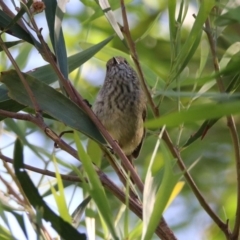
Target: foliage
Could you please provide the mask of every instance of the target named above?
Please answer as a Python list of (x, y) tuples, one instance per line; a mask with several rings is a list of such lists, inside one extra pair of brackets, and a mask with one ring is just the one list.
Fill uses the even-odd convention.
[[(204, 0), (196, 2), (187, 0), (151, 1), (102, 1), (30, 1), (12, 1), (12, 5), (0, 1), (0, 56), (1, 60), (0, 93), (1, 147), (0, 182), (0, 239), (52, 239), (57, 236), (67, 239), (194, 239), (210, 239), (238, 239), (240, 223), (240, 174), (239, 117), (240, 50), (239, 31), (240, 18), (238, 13), (240, 6), (232, 0), (226, 1)], [(112, 56), (124, 56), (136, 70), (148, 100), (147, 134), (139, 157), (134, 163), (136, 172), (118, 145), (109, 135), (92, 112), (86, 101), (93, 104), (98, 88), (104, 80), (105, 64)], [(16, 229), (12, 221), (18, 223)]]

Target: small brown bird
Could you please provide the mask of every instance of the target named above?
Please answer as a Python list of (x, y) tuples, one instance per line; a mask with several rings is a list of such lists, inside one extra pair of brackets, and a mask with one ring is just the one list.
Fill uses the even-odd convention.
[(110, 134), (114, 140), (116, 140), (123, 151), (128, 157), (131, 162), (132, 158), (137, 158), (139, 154), (145, 133), (145, 130), (143, 125), (146, 117), (146, 100), (145, 95), (142, 89), (137, 75), (134, 70), (123, 57), (114, 57), (108, 61), (106, 67), (107, 69), (104, 83), (98, 94), (93, 107), (93, 111)]

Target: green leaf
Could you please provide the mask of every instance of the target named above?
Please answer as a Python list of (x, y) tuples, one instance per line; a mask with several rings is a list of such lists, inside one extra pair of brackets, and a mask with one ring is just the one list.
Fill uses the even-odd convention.
[(211, 119), (220, 117), (232, 114), (236, 114), (240, 112), (239, 103), (239, 101), (235, 101), (233, 102), (222, 103), (212, 104), (207, 104), (196, 106), (192, 106), (189, 110), (178, 112), (174, 112), (156, 119), (150, 120), (146, 122), (145, 126), (152, 129), (156, 129), (161, 127), (165, 125), (167, 126), (171, 126), (172, 127), (177, 126), (183, 123), (189, 123), (207, 119)]
[(135, 43), (139, 42), (140, 41), (146, 37), (147, 35), (148, 37), (148, 35), (158, 21), (160, 17), (163, 13), (163, 11), (158, 12), (160, 13), (153, 15), (155, 16), (151, 16), (152, 21), (148, 24), (148, 28), (147, 29), (143, 29), (145, 30), (143, 34), (137, 39), (136, 38)]
[(11, 131), (15, 133), (25, 146), (29, 147), (40, 159), (44, 160), (40, 153), (39, 154), (39, 149), (38, 149), (33, 145), (31, 145), (28, 141), (26, 137), (26, 135), (25, 131), (22, 130), (17, 122), (12, 119), (9, 118), (4, 121), (6, 125)]
[[(22, 40), (17, 40), (19, 41), (4, 42), (4, 44), (5, 44), (7, 48), (11, 48), (11, 47), (23, 42)], [(0, 52), (4, 50), (2, 49), (0, 45)]]
[[(200, 5), (200, 8), (190, 33), (183, 46), (179, 54), (176, 59), (176, 63), (175, 63), (171, 73), (171, 79), (173, 79), (181, 73), (181, 72), (187, 64), (191, 59), (198, 46), (199, 40), (200, 40), (200, 36), (202, 32), (202, 28), (211, 10), (215, 4), (215, 0), (211, 0), (207, 1), (202, 1)], [(173, 26), (170, 27), (173, 28)]]
[[(82, 24), (87, 24), (96, 19), (103, 16), (104, 12), (100, 7), (99, 9), (99, 5), (94, 1), (85, 0), (81, 0), (82, 3), (86, 6), (92, 8), (92, 9), (94, 12), (90, 17), (85, 20), (84, 20)], [(109, 1), (111, 6), (111, 9), (114, 10), (118, 9), (120, 7), (120, 3), (119, 1), (111, 0), (113, 1)], [(125, 3), (126, 4), (130, 3), (132, 1), (130, 0), (126, 0)]]
[[(171, 157), (169, 155), (166, 148), (163, 144), (160, 145), (160, 139), (158, 140), (155, 147), (155, 151), (153, 153), (150, 164), (149, 164), (146, 178), (144, 191), (143, 196), (143, 230), (142, 239), (146, 240), (151, 239), (157, 227), (162, 216), (164, 210), (170, 198), (173, 189), (177, 182), (179, 178), (179, 176), (173, 174)], [(155, 162), (162, 164), (157, 169), (153, 167)], [(156, 155), (157, 151), (159, 144), (161, 149), (161, 155), (157, 154)], [(158, 186), (160, 182), (160, 187)]]
[(169, 24), (170, 36), (171, 42), (172, 44), (174, 40), (175, 42), (176, 34), (176, 22), (175, 18), (176, 4), (176, 0), (171, 0), (173, 1), (168, 1), (168, 8), (169, 20)]
[(113, 222), (112, 217), (112, 213), (111, 209), (109, 205), (109, 202), (107, 198), (103, 187), (95, 170), (91, 160), (85, 151), (76, 132), (75, 131), (74, 136), (75, 142), (78, 150), (78, 154), (81, 160), (85, 171), (88, 177), (89, 181), (89, 187), (90, 185), (89, 193), (93, 199), (97, 206), (103, 218), (108, 226), (113, 238), (118, 239)]
[[(12, 23), (15, 23), (15, 20), (8, 16), (4, 11), (0, 10), (0, 29), (4, 29), (8, 27), (9, 26), (11, 26), (10, 29), (6, 31), (8, 33), (27, 42), (31, 44), (36, 46), (39, 50), (41, 47), (40, 43), (36, 40), (30, 32), (29, 33), (27, 29), (24, 25), (24, 28), (18, 24), (14, 24), (12, 27)], [(18, 18), (18, 17), (19, 16), (15, 17)]]
[(60, 236), (67, 240), (78, 239), (85, 240), (87, 235), (79, 233), (76, 229), (75, 229), (67, 222), (65, 221), (54, 213), (47, 205), (40, 195), (37, 189), (32, 182), (27, 173), (24, 169), (23, 158), (22, 147), (21, 143), (18, 139), (15, 144), (14, 159), (14, 167), (16, 175), (19, 181), (24, 192), (31, 204), (34, 208), (42, 211), (42, 215), (43, 217), (46, 221), (50, 221), (54, 229), (58, 232)]
[(220, 16), (215, 20), (215, 24), (218, 26), (224, 26), (236, 23), (239, 23), (240, 21), (240, 16), (239, 14), (240, 8), (239, 6), (232, 9), (231, 9), (227, 12)]
[(192, 135), (183, 146), (183, 148), (187, 147), (188, 146), (197, 140), (197, 139), (202, 138), (204, 137), (207, 132), (219, 119), (212, 119), (210, 120), (206, 120), (197, 131), (197, 132)]
[(3, 240), (17, 240), (17, 239), (13, 237), (11, 233), (4, 227), (0, 225), (0, 239)]
[[(12, 240), (16, 240), (16, 238), (14, 238), (12, 233), (11, 231), (12, 229), (11, 229), (11, 225), (8, 220), (8, 218), (7, 218), (4, 210), (11, 208), (8, 205), (6, 208), (6, 203), (3, 202), (6, 200), (2, 199), (1, 198), (0, 205), (0, 217), (4, 223), (4, 225), (8, 228), (8, 230), (4, 227), (0, 225), (0, 239)], [(9, 232), (9, 229), (8, 231), (9, 228), (10, 230)]]
[[(96, 127), (87, 115), (76, 105), (62, 94), (40, 81), (26, 74), (23, 74), (37, 101), (42, 111), (45, 112), (54, 118), (79, 131), (85, 134), (96, 141), (102, 144), (106, 142)], [(9, 91), (9, 96), (14, 100), (26, 106), (33, 108), (32, 102), (31, 101), (16, 71), (10, 69), (10, 71), (2, 73), (0, 80), (1, 82), (5, 83)]]
[[(68, 59), (69, 71), (71, 72), (82, 65), (84, 63), (92, 57), (99, 51), (108, 43), (113, 39), (113, 36), (110, 36), (110, 37), (99, 43), (90, 47), (87, 49), (81, 52), (71, 56)], [(47, 65), (40, 67), (29, 72), (29, 76), (30, 75), (47, 84), (50, 84), (58, 80), (58, 78), (56, 74), (49, 63)], [(16, 112), (21, 111), (24, 107), (24, 106), (9, 98), (6, 87), (4, 85), (0, 85), (0, 109)], [(6, 118), (0, 115), (0, 120), (2, 120)]]
[(77, 227), (78, 227), (80, 220), (88, 204), (92, 198), (89, 195), (88, 197), (84, 199), (74, 211), (72, 215), (73, 223), (74, 226)]
[(59, 213), (62, 218), (66, 221), (70, 223), (71, 223), (71, 218), (69, 214), (66, 201), (64, 192), (64, 188), (62, 180), (59, 172), (58, 167), (56, 160), (56, 159), (53, 155), (53, 162), (55, 169), (56, 176), (58, 189), (59, 194), (57, 192), (53, 186), (51, 184), (51, 190), (54, 197), (55, 201), (57, 204)]
[(48, 26), (50, 35), (51, 42), (55, 52), (57, 60), (57, 62), (62, 73), (67, 80), (68, 76), (68, 70), (67, 57), (67, 53), (66, 49), (65, 42), (61, 25), (64, 14), (65, 4), (69, 1), (62, 1), (58, 2), (55, 0), (51, 1), (45, 0), (44, 2), (46, 6), (45, 13)]
[(117, 24), (117, 20), (116, 20), (110, 5), (108, 1), (109, 0), (99, 0), (98, 2), (107, 19), (111, 25), (115, 32), (118, 36), (121, 39), (119, 40), (123, 40), (124, 38), (124, 37), (118, 23)]
[[(143, 63), (141, 63), (142, 69), (148, 85), (155, 88), (156, 86), (156, 81), (158, 85), (158, 86), (156, 87), (161, 89), (165, 87), (165, 81), (159, 77), (157, 73), (156, 73), (148, 66)], [(124, 52), (114, 48), (106, 46), (106, 47), (99, 52), (97, 53), (95, 57), (99, 59), (104, 60), (111, 58), (113, 56), (120, 56), (124, 57), (130, 64), (132, 62), (131, 57), (130, 59), (129, 54), (127, 54)], [(86, 48), (90, 48), (94, 45), (93, 44), (87, 43), (83, 42), (85, 43), (80, 43), (80, 46), (85, 49)]]

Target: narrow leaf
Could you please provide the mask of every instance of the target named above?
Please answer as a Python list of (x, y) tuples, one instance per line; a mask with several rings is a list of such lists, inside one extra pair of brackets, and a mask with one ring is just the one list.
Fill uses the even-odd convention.
[[(71, 72), (82, 65), (84, 63), (92, 57), (99, 51), (108, 43), (113, 39), (113, 36), (110, 36), (110, 37), (99, 43), (95, 45), (92, 45), (87, 49), (81, 52), (71, 56), (68, 59), (69, 71)], [(58, 78), (56, 74), (53, 70), (50, 64), (45, 65), (27, 73), (30, 75), (47, 84), (50, 84), (58, 80)], [(24, 106), (15, 101), (10, 99), (7, 93), (8, 92), (4, 84), (3, 86), (3, 83), (0, 87), (0, 109), (16, 112), (21, 111), (24, 107)], [(0, 116), (0, 120), (2, 120), (6, 117)]]
[(89, 180), (90, 189), (89, 192), (91, 196), (94, 200), (101, 214), (105, 221), (108, 226), (113, 238), (118, 239), (117, 235), (116, 234), (115, 228), (113, 225), (113, 221), (111, 216), (112, 212), (110, 208), (109, 203), (104, 190), (103, 186), (102, 186), (91, 160), (85, 151), (76, 132), (74, 134), (75, 142), (77, 146), (79, 156), (82, 161), (83, 166), (85, 170)]
[[(37, 101), (42, 111), (45, 112), (54, 118), (79, 131), (82, 132), (91, 138), (100, 143), (105, 143), (104, 139), (96, 127), (87, 115), (76, 105), (62, 94), (40, 81), (26, 74), (23, 74)], [(10, 69), (10, 71), (2, 73), (0, 80), (1, 82), (5, 83), (9, 91), (9, 96), (14, 100), (26, 106), (33, 108), (32, 102), (31, 101), (16, 71)]]
[(22, 147), (20, 141), (17, 141), (15, 145), (14, 162), (14, 167), (16, 175), (21, 185), (23, 190), (27, 197), (30, 202), (35, 209), (41, 209), (43, 218), (47, 221), (50, 221), (53, 227), (64, 239), (69, 240), (75, 239), (84, 240), (86, 239), (86, 235), (80, 233), (75, 229), (67, 222), (65, 221), (54, 213), (47, 205), (40, 195), (37, 189), (32, 182), (24, 168), (22, 151)]
[(183, 123), (189, 123), (207, 119), (211, 119), (221, 117), (226, 115), (235, 114), (239, 113), (240, 111), (239, 105), (239, 101), (236, 101), (232, 102), (213, 104), (206, 104), (198, 106), (191, 107), (189, 110), (185, 111), (171, 113), (169, 114), (156, 119), (147, 121), (146, 126), (152, 129), (159, 128), (164, 125), (173, 127)]

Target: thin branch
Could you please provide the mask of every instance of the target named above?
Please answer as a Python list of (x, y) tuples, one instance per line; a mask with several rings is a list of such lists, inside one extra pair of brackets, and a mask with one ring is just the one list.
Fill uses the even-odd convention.
[(122, 31), (128, 44), (129, 50), (130, 48), (130, 53), (135, 64), (141, 83), (142, 86), (148, 101), (155, 116), (159, 117), (159, 112), (158, 107), (156, 107), (154, 103), (150, 93), (147, 86), (144, 76), (141, 66), (139, 62), (138, 55), (137, 53), (135, 44), (131, 36), (131, 35), (128, 22), (126, 10), (124, 0), (120, 0), (122, 13), (123, 24)]
[[(41, 30), (39, 30), (33, 18), (31, 18), (31, 21), (38, 37), (43, 47), (43, 53), (42, 53), (45, 58), (51, 65), (59, 78), (65, 89), (72, 101), (76, 103), (88, 114), (91, 119), (96, 125), (102, 134), (109, 143), (113, 149), (115, 153), (119, 156), (122, 161), (122, 164), (130, 171), (131, 177), (134, 181), (141, 193), (143, 192), (143, 184), (140, 178), (131, 164), (117, 143), (112, 138), (83, 99), (77, 92), (73, 87), (70, 81), (64, 77), (57, 65), (54, 56), (48, 47), (43, 38), (41, 34)], [(69, 153), (77, 159), (78, 159), (77, 152), (67, 144), (60, 138), (49, 128), (46, 125), (41, 119), (34, 118), (33, 116), (25, 114), (18, 114), (0, 110), (0, 114), (4, 116), (18, 119), (25, 120), (32, 122), (41, 128), (46, 134), (48, 136), (57, 143), (59, 147)], [(156, 231), (156, 232), (162, 239), (171, 240), (176, 239), (173, 234), (164, 221), (162, 221)], [(136, 213), (140, 217), (142, 217), (142, 212), (141, 206), (129, 198), (130, 199), (129, 204), (136, 208), (131, 210)], [(126, 194), (122, 193), (125, 202), (125, 195)], [(98, 171), (100, 175), (103, 173)]]
[[(126, 203), (126, 196), (125, 192), (121, 189), (108, 178), (102, 171), (98, 170), (97, 172), (102, 183), (104, 187), (114, 195), (124, 204)], [(128, 197), (130, 210), (136, 214), (141, 220), (142, 218), (142, 207), (140, 204), (130, 197)], [(37, 173), (56, 178), (56, 173), (45, 169), (41, 169), (25, 164), (24, 163), (24, 168)], [(169, 230), (165, 227), (164, 222), (156, 229), (156, 234), (163, 239), (170, 240), (176, 239), (174, 238), (169, 238), (170, 233), (166, 232)], [(81, 182), (81, 180), (78, 176), (70, 175), (60, 174), (61, 178), (68, 181), (75, 182)], [(10, 158), (0, 153), (0, 157), (4, 162), (13, 164), (13, 159)], [(87, 178), (85, 181), (88, 182)]]
[[(9, 9), (8, 4), (7, 6), (3, 0), (0, 0), (0, 5), (2, 9), (7, 15), (13, 19), (15, 16), (15, 14)], [(28, 30), (25, 25), (22, 19), (20, 18), (17, 22), (17, 24), (21, 26), (21, 28), (23, 28), (27, 33), (28, 31)], [(3, 32), (7, 31), (5, 32), (7, 32), (10, 30), (8, 29), (4, 29)], [(11, 35), (11, 32), (10, 33)]]
[(33, 105), (37, 117), (42, 118), (41, 114), (41, 110), (39, 104), (38, 104), (34, 95), (28, 83), (24, 77), (16, 62), (12, 56), (10, 52), (6, 46), (0, 34), (0, 45), (6, 54), (13, 65), (15, 69), (16, 70), (18, 75), (21, 80), (22, 84), (23, 84), (25, 89), (29, 96)]
[[(208, 213), (221, 229), (225, 229), (225, 233), (228, 233), (228, 225), (221, 221), (221, 220), (213, 211), (205, 200), (188, 171), (181, 157), (180, 153), (176, 147), (173, 144), (167, 131), (168, 130), (165, 130), (163, 135), (163, 139), (166, 143), (173, 156), (177, 159), (177, 162), (185, 178), (199, 202), (206, 212)], [(121, 2), (122, 13), (123, 21), (124, 25), (123, 30), (124, 33), (130, 49), (130, 51), (134, 61), (141, 80), (143, 84), (144, 89), (153, 112), (155, 117), (159, 117), (159, 112), (153, 101), (149, 92), (146, 86), (141, 68), (139, 63), (137, 54), (135, 44), (131, 37), (131, 35), (129, 29), (127, 18), (125, 7), (124, 0), (120, 0)]]
[(14, 196), (15, 200), (17, 200), (18, 204), (22, 205), (23, 206), (27, 205), (26, 204), (24, 200), (20, 197), (18, 193), (17, 194), (14, 188), (13, 190), (13, 187), (0, 175), (0, 179), (7, 188), (9, 193)]
[(105, 138), (112, 148), (115, 154), (116, 153), (122, 161), (122, 164), (129, 170), (131, 177), (141, 193), (143, 193), (143, 184), (140, 178), (124, 153), (116, 141), (114, 141), (110, 134), (108, 132), (93, 112), (92, 110), (87, 104), (84, 100), (72, 85), (71, 86), (73, 91), (76, 97), (75, 98), (77, 102), (77, 105), (81, 107), (95, 124)]
[(119, 157), (122, 161), (123, 165), (128, 169), (131, 175), (131, 176), (141, 193), (143, 192), (143, 184), (140, 178), (131, 164), (125, 155), (122, 151), (119, 145), (114, 141), (110, 135), (88, 105), (86, 103), (79, 93), (78, 93), (69, 80), (64, 77), (56, 63), (55, 59), (52, 53), (48, 47), (41, 34), (33, 18), (32, 17), (31, 21), (39, 39), (43, 47), (44, 55), (47, 60), (51, 65), (56, 73), (61, 83), (72, 101), (85, 111), (90, 118), (95, 124), (104, 137), (108, 142), (113, 149), (114, 151)]
[[(240, 147), (238, 135), (234, 119), (232, 115), (228, 116), (226, 116), (227, 120), (227, 125), (229, 128), (233, 144), (234, 149), (235, 159), (237, 178), (237, 205), (235, 217), (236, 215), (236, 217), (233, 231), (231, 235), (231, 239), (238, 239), (240, 226)], [(216, 51), (216, 45), (213, 36), (210, 24), (210, 22), (209, 18), (208, 18), (205, 23), (205, 31), (208, 38), (212, 56), (214, 69), (218, 76), (216, 79), (217, 85), (219, 89), (220, 93), (226, 94), (222, 78), (219, 74), (220, 72), (220, 68), (218, 59)]]
[[(139, 62), (138, 55), (136, 49), (136, 47), (131, 35), (128, 22), (126, 10), (124, 0), (120, 0), (122, 13), (123, 24), (122, 31), (128, 44), (129, 50), (130, 48), (130, 53), (132, 57), (136, 67), (137, 72), (141, 82), (141, 84), (147, 98), (149, 104), (153, 112), (155, 117), (159, 117), (159, 110), (157, 106), (155, 106), (155, 105), (152, 98), (147, 86), (144, 76), (141, 66)], [(167, 239), (176, 239), (176, 238), (171, 230), (168, 226), (163, 217), (161, 219), (158, 227), (163, 226), (165, 230)]]
[(177, 160), (177, 162), (184, 176), (192, 190), (194, 194), (198, 200), (200, 204), (203, 208), (209, 215), (220, 228), (223, 229), (225, 233), (229, 233), (228, 226), (228, 225), (221, 220), (214, 212), (204, 198), (199, 190), (191, 176), (188, 171), (184, 163), (178, 150), (173, 145), (169, 136), (167, 132), (165, 131), (163, 135), (163, 139), (164, 139), (168, 147), (172, 154)]
[(24, 202), (24, 206), (27, 208), (28, 212), (32, 213), (32, 211), (33, 211), (30, 203), (23, 190), (21, 185), (18, 180), (11, 168), (10, 168), (6, 162), (3, 162), (3, 164), (9, 175), (10, 175), (17, 186), (23, 197), (23, 200), (20, 202)]
[(17, 119), (22, 120), (33, 122), (34, 121), (34, 117), (33, 116), (29, 114), (17, 113), (4, 110), (0, 109), (0, 115), (5, 117), (8, 118), (13, 118)]

